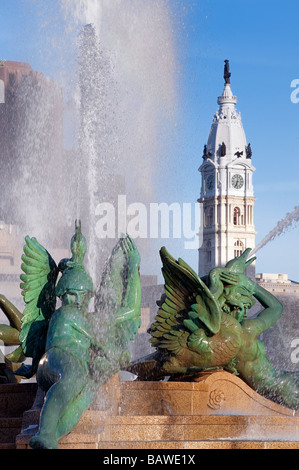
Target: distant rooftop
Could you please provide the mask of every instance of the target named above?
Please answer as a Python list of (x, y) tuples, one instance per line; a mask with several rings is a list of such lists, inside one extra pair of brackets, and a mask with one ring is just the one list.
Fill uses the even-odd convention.
[(287, 274), (269, 273), (258, 273), (260, 274), (256, 274), (256, 280), (260, 282), (279, 283), (285, 283), (289, 284), (292, 282), (288, 279), (288, 275)]

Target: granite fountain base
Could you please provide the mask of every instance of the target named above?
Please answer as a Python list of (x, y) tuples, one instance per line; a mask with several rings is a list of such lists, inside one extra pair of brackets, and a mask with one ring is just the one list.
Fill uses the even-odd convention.
[[(116, 374), (107, 384), (99, 389), (99, 399), (81, 418), (74, 430), (60, 441), (60, 449), (262, 449), (299, 449), (299, 413), (275, 403), (257, 394), (239, 378), (225, 371), (200, 373), (193, 381), (144, 382), (140, 381), (120, 381), (120, 374)], [(23, 414), (22, 431), (16, 436), (16, 449), (30, 448), (29, 439), (37, 430), (42, 400), (38, 395), (31, 409)], [(110, 397), (103, 405), (102, 396)]]

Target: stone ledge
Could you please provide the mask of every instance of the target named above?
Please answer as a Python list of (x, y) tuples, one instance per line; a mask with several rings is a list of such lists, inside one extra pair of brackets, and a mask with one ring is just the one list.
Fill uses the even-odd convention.
[(279, 416), (299, 416), (299, 413), (266, 399), (257, 393), (238, 377), (224, 371), (213, 371), (199, 374), (192, 382), (125, 382), (121, 383), (120, 415), (155, 415), (159, 414), (171, 416), (178, 415), (213, 415), (217, 414)]
[[(110, 401), (103, 407), (100, 401), (83, 414), (78, 424), (71, 433), (60, 441), (59, 446), (63, 449), (123, 449), (169, 449), (252, 448), (299, 448), (299, 413), (272, 402), (256, 393), (239, 378), (222, 370), (201, 374), (192, 382), (120, 382), (118, 377), (112, 378), (109, 386), (105, 386), (105, 393), (114, 397), (115, 404)], [(36, 433), (39, 414), (36, 410), (30, 410), (24, 414), (23, 430), (16, 440), (17, 448), (29, 448), (29, 438)], [(103, 389), (99, 389), (99, 396), (102, 396)]]
[[(180, 448), (187, 442), (194, 442), (199, 446), (198, 442), (207, 441), (226, 440), (240, 442), (250, 441), (285, 442), (292, 442), (299, 445), (299, 418), (278, 417), (248, 416), (189, 416), (183, 417), (145, 416), (125, 417), (119, 416), (109, 417), (104, 420), (103, 415), (98, 423), (98, 429), (93, 428), (86, 432), (84, 423), (85, 419), (89, 419), (96, 412), (88, 411), (82, 417), (76, 428), (67, 436), (60, 441), (60, 447), (65, 449), (65, 445), (75, 448), (85, 448), (86, 444), (110, 448), (111, 444), (117, 446), (125, 441), (128, 448), (138, 448), (140, 444), (150, 446), (155, 442), (177, 442)], [(36, 432), (37, 428), (32, 428), (17, 437), (17, 447), (22, 448), (28, 446), (30, 437)]]
[(176, 450), (183, 449), (185, 450), (190, 449), (299, 449), (299, 442), (287, 441), (255, 441), (235, 440), (229, 439), (227, 440), (212, 440), (190, 441), (180, 442), (182, 441), (163, 441), (141, 442), (137, 442), (133, 447), (131, 442), (105, 443), (99, 443), (97, 449), (109, 449), (113, 450), (130, 449), (172, 449)]

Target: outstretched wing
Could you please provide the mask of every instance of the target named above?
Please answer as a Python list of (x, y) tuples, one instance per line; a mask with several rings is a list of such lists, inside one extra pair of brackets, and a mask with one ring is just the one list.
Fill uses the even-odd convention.
[(176, 261), (167, 251), (164, 246), (160, 251), (161, 260), (163, 264), (162, 271), (165, 282), (165, 292), (162, 297), (155, 321), (150, 327), (149, 332), (152, 337), (150, 341), (157, 348), (165, 349), (171, 353), (178, 354), (182, 348), (186, 346), (187, 339), (190, 333), (200, 328), (204, 328), (209, 335), (215, 334), (219, 331), (221, 319), (221, 313), (220, 308), (207, 286), (192, 269), (191, 267), (180, 258)]
[(141, 290), (139, 272), (140, 256), (133, 240), (127, 235), (119, 240), (106, 263), (103, 273), (101, 282), (95, 294), (95, 309), (96, 313), (95, 318), (97, 322), (97, 342), (103, 345), (106, 350), (109, 350), (110, 357), (120, 358), (123, 352), (127, 350), (130, 342), (134, 337), (141, 323)]
[(25, 356), (33, 358), (33, 362), (36, 368), (39, 360), (45, 351), (45, 345), (48, 326), (51, 316), (55, 312), (56, 305), (55, 286), (58, 274), (58, 269), (56, 263), (45, 248), (34, 238), (27, 236), (25, 239), (26, 243), (23, 250), (22, 260), (23, 262), (21, 267), (24, 273), (20, 275), (22, 293), (26, 305), (23, 314), (21, 329), (19, 337)]

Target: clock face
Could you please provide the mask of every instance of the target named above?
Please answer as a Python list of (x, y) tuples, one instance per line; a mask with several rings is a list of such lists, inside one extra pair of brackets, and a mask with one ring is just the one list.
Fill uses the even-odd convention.
[(214, 186), (214, 177), (213, 175), (209, 175), (207, 178), (207, 188), (208, 190), (212, 190)]
[(232, 185), (235, 189), (239, 189), (243, 187), (244, 183), (244, 181), (243, 177), (239, 174), (234, 174), (232, 178)]

